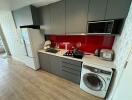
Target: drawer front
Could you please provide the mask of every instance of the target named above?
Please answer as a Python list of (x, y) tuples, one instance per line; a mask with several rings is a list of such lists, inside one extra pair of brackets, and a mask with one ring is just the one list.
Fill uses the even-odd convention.
[(64, 67), (77, 71), (81, 71), (82, 67), (83, 66), (80, 66), (74, 65), (70, 63), (62, 62), (62, 67)]
[(66, 71), (72, 74), (79, 76), (81, 76), (81, 70), (79, 71), (80, 70), (75, 70), (71, 68), (64, 66), (62, 66), (61, 70), (64, 71)]
[(68, 71), (62, 69), (62, 77), (75, 83), (80, 84), (80, 79), (81, 77)]
[(69, 59), (63, 58), (62, 61), (64, 63), (69, 63), (69, 64), (78, 66), (82, 66), (82, 62)]

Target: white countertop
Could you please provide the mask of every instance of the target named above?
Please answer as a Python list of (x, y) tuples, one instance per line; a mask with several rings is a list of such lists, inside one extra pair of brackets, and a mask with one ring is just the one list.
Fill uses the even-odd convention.
[(93, 55), (85, 55), (82, 60), (83, 60), (83, 65), (89, 66), (93, 67), (92, 66), (96, 68), (100, 68), (105, 70), (112, 69), (116, 69), (116, 67), (113, 61), (107, 61), (100, 59), (100, 58)]
[(83, 65), (92, 66), (98, 68), (99, 68), (106, 70), (104, 69), (108, 70), (106, 69), (111, 68), (115, 69), (116, 68), (113, 62), (109, 61), (101, 60), (100, 58), (93, 55), (84, 55), (84, 57), (82, 59), (74, 58), (66, 56), (63, 56), (63, 53), (64, 55), (67, 51), (68, 50), (60, 49), (59, 48), (60, 51), (56, 53), (53, 53), (47, 52), (44, 50), (39, 50), (38, 52), (44, 53), (56, 56), (65, 58), (78, 61), (83, 62)]
[(58, 48), (59, 52), (55, 53), (46, 52), (45, 50), (39, 50), (38, 52), (44, 53), (56, 56), (65, 58), (78, 61), (83, 62), (83, 60), (81, 59), (71, 57), (67, 56), (63, 56), (63, 54), (64, 54), (68, 51), (63, 49), (59, 49)]

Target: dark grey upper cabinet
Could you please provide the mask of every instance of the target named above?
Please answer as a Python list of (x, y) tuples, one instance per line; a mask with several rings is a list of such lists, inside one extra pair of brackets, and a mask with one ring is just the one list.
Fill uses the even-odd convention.
[(54, 3), (50, 5), (51, 15), (51, 29), (52, 33), (59, 34), (65, 34), (65, 0), (61, 1), (60, 1), (56, 3)]
[(89, 5), (88, 17), (88, 21), (95, 21), (100, 20), (104, 20), (105, 16), (106, 9), (107, 5), (107, 0), (90, 0)]
[(17, 27), (23, 26), (26, 25), (39, 25), (39, 21), (38, 18), (39, 20), (38, 16), (38, 12), (36, 7), (32, 6), (27, 6), (23, 8), (22, 8), (12, 11), (15, 22)]
[(85, 33), (86, 31), (87, 20), (88, 10), (88, 6), (89, 0), (66, 0), (66, 32), (67, 34), (72, 33), (76, 33), (74, 34), (79, 33)]
[(39, 9), (39, 13), (40, 17), (41, 25), (44, 25), (44, 28), (45, 34), (50, 34), (51, 32), (51, 18), (50, 7), (48, 4), (47, 6), (41, 7)]
[(131, 1), (132, 0), (108, 0), (107, 11), (106, 10), (106, 15), (105, 19), (112, 19), (121, 18), (125, 18), (126, 17), (130, 7)]

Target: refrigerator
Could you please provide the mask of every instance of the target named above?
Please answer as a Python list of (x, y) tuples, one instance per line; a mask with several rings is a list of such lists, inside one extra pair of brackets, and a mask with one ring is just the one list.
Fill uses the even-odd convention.
[(42, 35), (39, 29), (27, 28), (21, 28), (22, 41), (23, 41), (25, 53), (24, 54), (24, 59), (23, 59), (25, 64), (29, 67), (35, 70), (39, 69), (40, 68), (39, 64), (38, 55), (38, 50), (42, 48), (42, 45), (45, 40), (44, 39), (44, 35)]

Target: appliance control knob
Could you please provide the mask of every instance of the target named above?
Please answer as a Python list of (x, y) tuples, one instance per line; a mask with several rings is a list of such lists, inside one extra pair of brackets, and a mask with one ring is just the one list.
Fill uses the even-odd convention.
[(97, 73), (98, 71), (98, 69), (93, 69), (95, 70), (93, 71)]
[(107, 77), (107, 81), (110, 81), (112, 79), (108, 78)]

